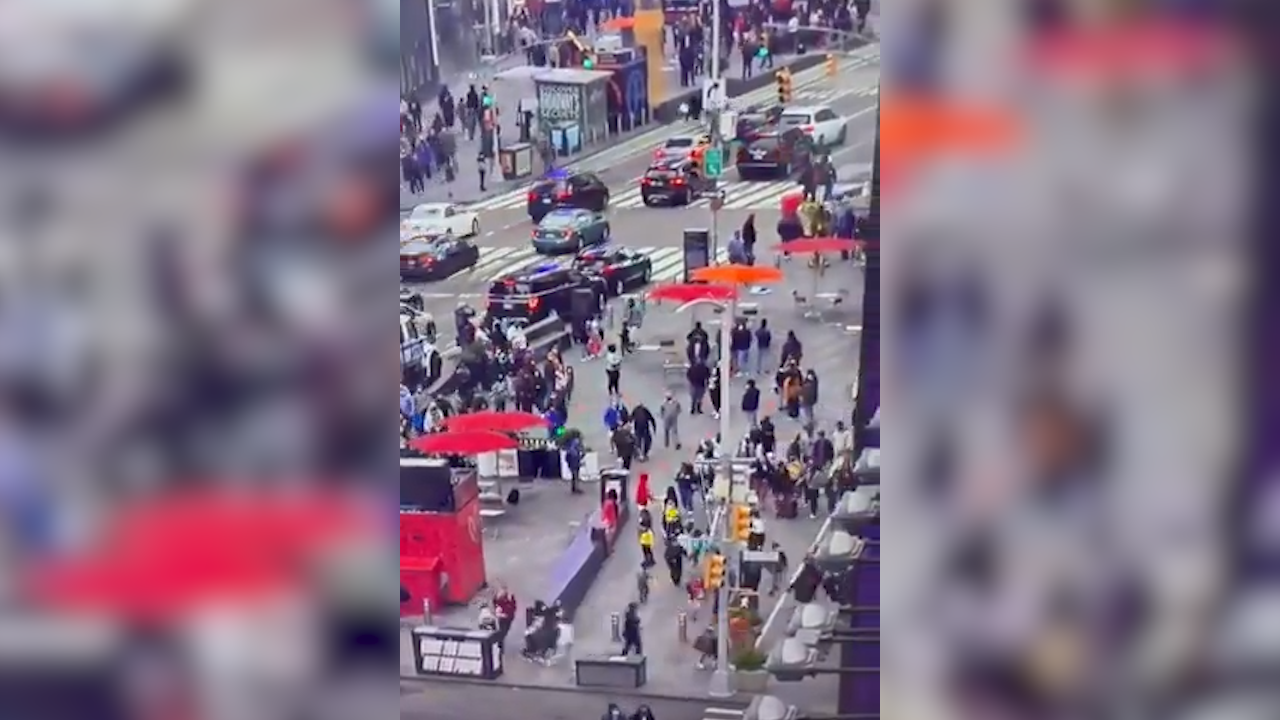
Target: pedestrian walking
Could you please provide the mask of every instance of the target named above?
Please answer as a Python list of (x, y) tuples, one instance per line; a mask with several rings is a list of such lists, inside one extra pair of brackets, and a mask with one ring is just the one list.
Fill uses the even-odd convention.
[(673, 446), (677, 451), (682, 449), (679, 433), (679, 421), (682, 414), (682, 408), (680, 404), (674, 397), (672, 393), (668, 391), (660, 408), (660, 414), (664, 444), (664, 448), (669, 448)]

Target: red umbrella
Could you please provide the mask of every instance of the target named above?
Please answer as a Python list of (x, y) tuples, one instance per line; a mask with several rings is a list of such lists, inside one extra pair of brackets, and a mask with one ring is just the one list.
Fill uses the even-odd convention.
[(803, 254), (814, 253), (833, 253), (854, 252), (859, 249), (860, 244), (858, 240), (830, 237), (819, 237), (817, 238), (803, 238), (776, 244), (773, 249), (780, 252)]
[(482, 411), (452, 416), (444, 420), (444, 427), (451, 432), (477, 431), (516, 432), (539, 427), (547, 427), (549, 422), (543, 417), (534, 413)]
[(214, 494), (202, 494), (153, 502), (121, 512), (97, 547), (87, 556), (46, 561), (31, 569), (27, 589), (38, 600), (60, 607), (90, 609), (141, 620), (166, 619), (220, 601), (246, 599), (302, 583), (296, 571), (299, 558), (345, 540), (375, 532), (345, 498), (331, 497), (292, 498), (287, 500), (237, 498)]
[(726, 285), (691, 283), (687, 284), (671, 284), (659, 286), (649, 291), (648, 298), (657, 301), (667, 300), (683, 304), (701, 300), (728, 301), (735, 299), (737, 295), (737, 288)]
[(439, 454), (472, 456), (494, 451), (518, 448), (518, 442), (512, 437), (497, 432), (473, 430), (469, 431), (457, 431), (426, 435), (412, 440), (410, 445), (413, 449), (426, 454)]

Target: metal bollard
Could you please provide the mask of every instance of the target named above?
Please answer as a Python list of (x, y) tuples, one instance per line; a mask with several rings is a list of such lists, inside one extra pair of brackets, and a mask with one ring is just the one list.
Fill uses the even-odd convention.
[(677, 629), (678, 641), (683, 644), (687, 644), (689, 642), (688, 631), (688, 617), (686, 612), (679, 612), (677, 615)]
[(622, 642), (622, 619), (620, 613), (615, 612), (610, 614), (610, 629), (611, 637), (613, 642)]
[(423, 603), (424, 625), (432, 625), (432, 609), (430, 599), (423, 598)]

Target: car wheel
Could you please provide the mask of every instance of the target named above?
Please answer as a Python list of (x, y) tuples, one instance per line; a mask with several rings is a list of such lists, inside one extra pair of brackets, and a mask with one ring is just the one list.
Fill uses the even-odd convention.
[(652, 267), (650, 266), (645, 268), (642, 278), (642, 285), (646, 285), (651, 282), (652, 274)]
[(847, 142), (847, 127), (841, 128), (841, 130), (837, 139), (837, 145), (845, 145)]
[(478, 218), (473, 221), (471, 228), (471, 235), (474, 237), (479, 236), (480, 232), (480, 223)]
[(608, 244), (611, 240), (611, 227), (609, 224), (605, 224), (600, 237), (600, 244)]
[(624, 282), (620, 279), (616, 280), (612, 289), (614, 297), (619, 297), (623, 295), (625, 291), (625, 286)]

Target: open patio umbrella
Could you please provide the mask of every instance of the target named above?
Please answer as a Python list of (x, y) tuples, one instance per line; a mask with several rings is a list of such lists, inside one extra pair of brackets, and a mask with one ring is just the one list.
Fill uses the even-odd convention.
[(520, 445), (513, 437), (496, 432), (471, 430), (431, 434), (416, 438), (410, 442), (410, 448), (426, 454), (473, 456), (501, 450), (516, 449)]
[(1017, 148), (1024, 130), (1019, 118), (1009, 110), (997, 107), (943, 100), (925, 95), (896, 95), (890, 98), (881, 97), (880, 116), (880, 140), (885, 151), (884, 158), (892, 160), (881, 164), (881, 195), (887, 185), (908, 180), (915, 169), (940, 157), (958, 153), (981, 157), (999, 156)]
[(696, 301), (709, 300), (724, 302), (731, 301), (737, 297), (737, 288), (732, 286), (700, 283), (674, 283), (660, 286), (650, 290), (647, 296), (650, 300), (659, 301), (670, 301), (682, 304)]
[(783, 272), (777, 268), (732, 264), (728, 264), (695, 269), (692, 274), (692, 280), (699, 282), (732, 286), (746, 286), (770, 284), (780, 282), (783, 278)]
[(318, 496), (285, 499), (240, 498), (214, 493), (159, 500), (119, 512), (95, 548), (79, 556), (43, 560), (26, 575), (25, 591), (48, 606), (97, 611), (140, 622), (177, 618), (215, 603), (250, 599), (303, 583), (297, 572), (298, 559), (374, 530), (348, 500)]
[(521, 431), (539, 427), (548, 427), (548, 422), (544, 417), (534, 413), (516, 412), (481, 411), (473, 413), (454, 415), (444, 420), (443, 425), (450, 432), (488, 431), (501, 433)]
[(822, 254), (851, 253), (859, 250), (860, 244), (857, 240), (833, 237), (816, 237), (814, 238), (801, 238), (776, 244), (772, 247), (776, 252), (807, 254), (812, 253)]
[(1116, 73), (1159, 75), (1201, 70), (1208, 64), (1231, 57), (1229, 40), (1202, 25), (1155, 20), (1142, 22), (1100, 25), (1083, 29), (1057, 30), (1046, 32), (1032, 42), (1029, 49), (1030, 63), (1038, 69), (1058, 76), (1063, 75), (1092, 79)]

